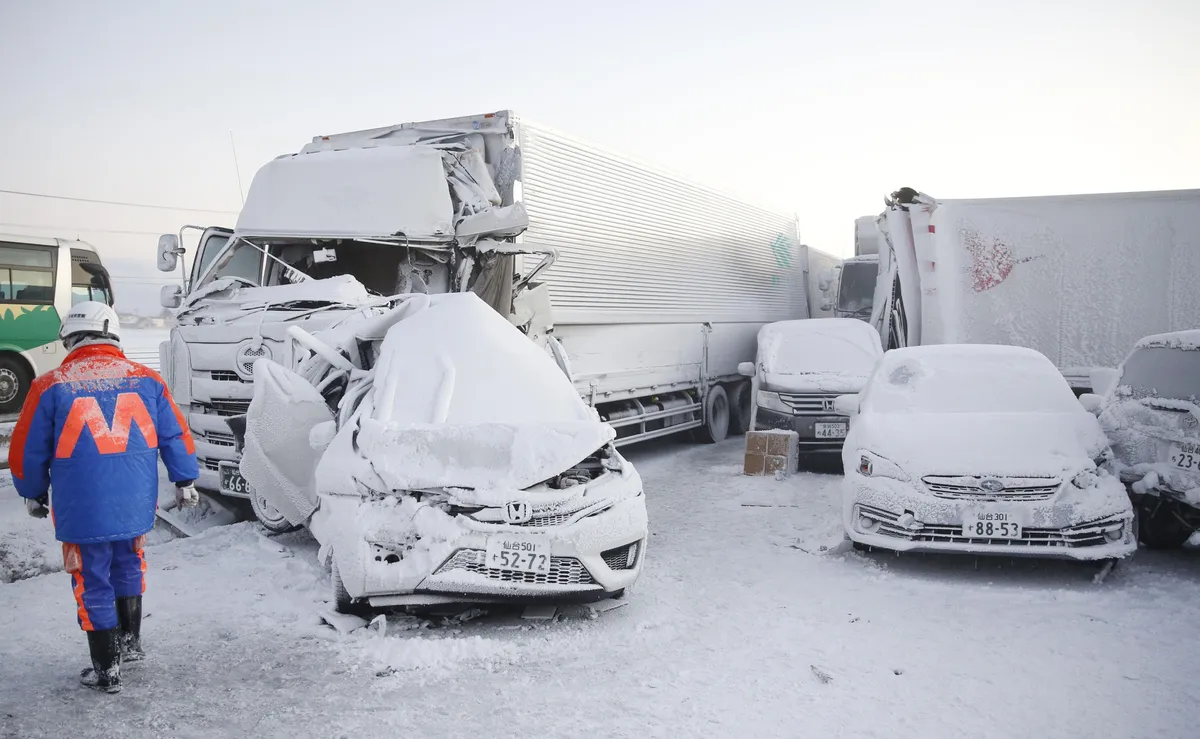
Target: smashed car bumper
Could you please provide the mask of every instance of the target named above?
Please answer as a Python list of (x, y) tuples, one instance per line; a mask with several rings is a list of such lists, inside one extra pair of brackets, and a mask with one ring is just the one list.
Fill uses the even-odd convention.
[[(843, 505), (843, 522), (847, 537), (862, 545), (903, 552), (934, 552), (1088, 560), (1122, 558), (1131, 555), (1137, 548), (1132, 511), (1126, 498), (1117, 499), (1107, 510), (1093, 510), (1081, 520), (1072, 507), (1051, 499), (1040, 501), (976, 501), (939, 499), (918, 491), (910, 484), (886, 478), (861, 479), (847, 479)], [(1020, 538), (981, 537), (964, 531), (965, 517), (991, 511), (1009, 512), (1021, 525)]]
[[(352, 555), (363, 568), (362, 588), (346, 583), (351, 593), (377, 606), (443, 601), (486, 602), (513, 600), (577, 601), (599, 600), (630, 588), (640, 575), (645, 555), (648, 523), (644, 495), (639, 494), (563, 525), (531, 526), (480, 523), (461, 516), (456, 519), (463, 529), (459, 536), (439, 548), (437, 556), (430, 559), (428, 571), (415, 582), (403, 560), (381, 555), (378, 545), (360, 539)], [(511, 541), (530, 541), (544, 544), (549, 566), (538, 572), (491, 567), (486, 559), (490, 538)]]

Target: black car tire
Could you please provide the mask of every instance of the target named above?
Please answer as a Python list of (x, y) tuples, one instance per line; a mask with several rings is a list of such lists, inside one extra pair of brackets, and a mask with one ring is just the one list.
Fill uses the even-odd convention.
[(1138, 528), (1138, 537), (1140, 542), (1149, 549), (1172, 549), (1181, 547), (1191, 536), (1193, 532), (1192, 527), (1181, 521), (1174, 508), (1174, 503), (1153, 501), (1140, 504), (1136, 516)]

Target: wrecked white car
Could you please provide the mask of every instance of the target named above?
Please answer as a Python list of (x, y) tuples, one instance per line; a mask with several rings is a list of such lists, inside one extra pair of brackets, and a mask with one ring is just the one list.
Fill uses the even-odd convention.
[(589, 408), (552, 358), (475, 295), (404, 296), (393, 310), (347, 321), (314, 337), (296, 326), (291, 329), (293, 368), (262, 358), (254, 366), (254, 396), (245, 418), (241, 471), (250, 485), (291, 523), (306, 525), (321, 545), (320, 556), (331, 564), (337, 608), (344, 611), (360, 603), (378, 607), (515, 600), (592, 600), (621, 595), (636, 582), (643, 563), (647, 534), (647, 517), (641, 479), (612, 444), (616, 433)]
[(1181, 547), (1200, 527), (1200, 329), (1150, 336), (1141, 340), (1120, 367), (1118, 380), (1103, 399), (1088, 395), (1081, 398), (1098, 410), (1100, 422), (1113, 444), (1113, 469), (1127, 486), (1138, 510), (1140, 542), (1151, 548)]
[(838, 397), (835, 406), (853, 419), (842, 453), (845, 468), (843, 518), (846, 536), (858, 546), (896, 550), (1104, 560), (1126, 557), (1136, 550), (1132, 508), (1121, 482), (1100, 466), (1110, 452), (1097, 420), (1085, 410), (1055, 366), (1037, 351), (1011, 346), (944, 345), (896, 349), (884, 355), (862, 393)]

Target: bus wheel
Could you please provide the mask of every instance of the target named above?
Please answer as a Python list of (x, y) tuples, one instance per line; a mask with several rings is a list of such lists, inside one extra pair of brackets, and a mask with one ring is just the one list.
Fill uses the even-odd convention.
[(32, 375), (26, 363), (17, 356), (10, 354), (1, 354), (0, 359), (0, 414), (16, 414), (20, 411), (32, 381)]

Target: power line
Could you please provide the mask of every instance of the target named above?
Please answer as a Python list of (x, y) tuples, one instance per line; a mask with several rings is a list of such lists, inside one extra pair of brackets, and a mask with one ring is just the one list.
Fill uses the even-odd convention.
[(0, 189), (0, 193), (14, 195), (71, 201), (121, 206), (175, 211), (198, 212), (229, 214), (237, 215), (237, 211), (198, 208), (177, 207), (152, 204), (135, 203), (120, 201), (114, 201), (47, 194), (24, 191)]
[(131, 230), (109, 229), (77, 227), (73, 226), (69, 227), (54, 226), (34, 224), (12, 223), (0, 223), (0, 227), (13, 228), (22, 228), (55, 231), (61, 233), (67, 233), (72, 232), (118, 234), (139, 235), (149, 235), (154, 236), (161, 235), (162, 232)]

